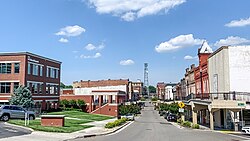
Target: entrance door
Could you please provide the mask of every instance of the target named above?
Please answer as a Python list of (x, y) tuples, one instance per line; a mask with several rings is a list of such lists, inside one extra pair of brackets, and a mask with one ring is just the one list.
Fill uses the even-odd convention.
[(224, 128), (224, 110), (222, 108), (220, 111), (221, 123), (221, 127)]

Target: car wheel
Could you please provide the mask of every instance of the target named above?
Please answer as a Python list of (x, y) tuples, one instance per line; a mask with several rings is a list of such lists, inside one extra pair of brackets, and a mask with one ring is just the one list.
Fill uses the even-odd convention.
[(1, 119), (6, 122), (8, 121), (10, 117), (8, 116), (10, 115), (5, 114), (7, 115), (3, 115)]
[(29, 118), (29, 120), (34, 120), (36, 118), (32, 115), (30, 115)]

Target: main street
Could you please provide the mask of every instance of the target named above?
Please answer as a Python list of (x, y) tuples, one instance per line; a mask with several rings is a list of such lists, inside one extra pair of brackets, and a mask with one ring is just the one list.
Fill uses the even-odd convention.
[(247, 140), (242, 138), (237, 137), (212, 131), (204, 130), (196, 130), (184, 128), (181, 129), (171, 124), (161, 117), (159, 115), (153, 108), (152, 104), (147, 103), (145, 108), (142, 110), (142, 114), (139, 118), (135, 120), (135, 122), (123, 130), (120, 131), (120, 132), (105, 136), (101, 136), (88, 138), (83, 138), (73, 139), (76, 141), (84, 140), (89, 141), (113, 141), (117, 140), (122, 141), (238, 141)]
[(27, 134), (30, 134), (31, 132), (31, 131), (21, 128), (13, 126), (10, 126), (6, 124), (5, 123), (0, 121), (0, 139), (3, 138), (11, 137), (15, 136), (19, 136)]

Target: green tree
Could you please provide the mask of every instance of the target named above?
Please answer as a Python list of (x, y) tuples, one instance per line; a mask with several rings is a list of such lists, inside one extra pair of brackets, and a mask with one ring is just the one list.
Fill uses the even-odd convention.
[(156, 93), (156, 88), (153, 86), (149, 86), (148, 89), (149, 87), (149, 92), (152, 93)]
[(60, 99), (60, 104), (63, 108), (64, 109), (69, 105), (69, 101), (65, 99), (61, 100)]
[(73, 99), (71, 99), (70, 101), (69, 99), (69, 104), (71, 107), (72, 108), (78, 107), (77, 106), (77, 101)]
[(77, 101), (77, 105), (81, 110), (85, 104), (86, 104), (84, 100), (78, 99)]
[(12, 105), (17, 105), (21, 106), (25, 108), (29, 108), (33, 106), (34, 106), (34, 101), (33, 101), (31, 92), (27, 87), (23, 86), (19, 86), (18, 88), (14, 90), (14, 93), (9, 100), (9, 103)]
[(60, 82), (60, 88), (73, 88), (73, 86), (71, 85), (65, 85), (64, 83)]
[(60, 88), (65, 88), (65, 84), (61, 82), (60, 83)]

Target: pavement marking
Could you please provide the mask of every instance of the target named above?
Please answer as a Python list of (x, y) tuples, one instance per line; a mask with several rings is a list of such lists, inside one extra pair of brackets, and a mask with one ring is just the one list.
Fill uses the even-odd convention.
[(108, 136), (113, 135), (118, 133), (127, 128), (127, 127), (133, 123), (135, 122), (133, 121), (131, 122), (117, 131), (113, 133), (105, 135)]
[(19, 131), (17, 131), (12, 129), (4, 129), (10, 132), (15, 132), (15, 133)]

